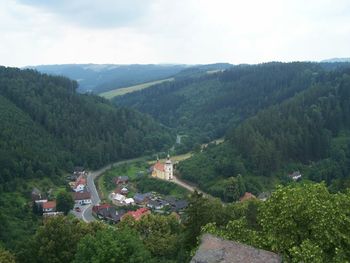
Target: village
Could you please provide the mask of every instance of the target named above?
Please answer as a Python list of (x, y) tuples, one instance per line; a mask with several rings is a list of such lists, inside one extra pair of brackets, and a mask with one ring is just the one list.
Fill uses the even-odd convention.
[[(183, 213), (188, 204), (188, 202), (185, 197), (179, 198), (178, 196), (166, 195), (153, 191), (141, 192), (135, 185), (135, 180), (140, 180), (140, 177), (150, 178), (170, 182), (177, 179), (174, 175), (174, 165), (169, 156), (163, 162), (158, 159), (155, 163), (151, 165), (147, 171), (139, 171), (131, 178), (127, 175), (119, 175), (112, 178), (112, 186), (115, 190), (108, 192), (108, 198), (98, 203), (93, 203), (91, 198), (92, 194), (87, 182), (88, 172), (82, 167), (75, 167), (73, 172), (66, 177), (68, 187), (74, 201), (74, 208), (70, 213), (78, 218), (88, 222), (95, 220), (100, 220), (112, 224), (116, 224), (129, 216), (133, 217), (135, 220), (139, 220), (142, 216), (152, 213), (156, 213), (166, 215), (173, 215), (180, 220)], [(57, 204), (55, 199), (49, 198), (38, 189), (34, 188), (31, 195), (34, 208), (45, 218), (59, 215), (63, 215), (63, 211), (58, 211), (56, 206)], [(250, 199), (258, 199), (265, 201), (269, 197), (270, 193), (261, 193), (258, 197), (251, 193), (247, 192), (239, 199), (240, 203)], [(299, 181), (303, 175), (298, 171), (287, 175), (293, 181)], [(92, 220), (85, 220), (83, 213), (86, 211), (90, 211)], [(91, 206), (91, 210), (87, 210), (87, 206)], [(97, 197), (100, 194), (96, 192)]]
[[(113, 178), (115, 189), (108, 194), (108, 199), (103, 202), (97, 204), (93, 204), (91, 196), (92, 194), (87, 183), (88, 172), (82, 167), (75, 167), (71, 175), (67, 176), (67, 181), (74, 203), (74, 208), (70, 213), (81, 219), (84, 219), (83, 214), (88, 206), (92, 206), (91, 211), (92, 215), (95, 219), (104, 221), (111, 224), (115, 224), (130, 216), (138, 220), (144, 215), (155, 213), (166, 215), (173, 215), (180, 220), (182, 214), (188, 203), (184, 197), (180, 199), (174, 196), (161, 194), (155, 191), (143, 192), (138, 192), (132, 179), (126, 175)], [(35, 187), (32, 192), (32, 199), (34, 207), (45, 218), (59, 215), (63, 215), (63, 212), (57, 210), (57, 204), (55, 199), (50, 200)], [(155, 164), (150, 166), (147, 172), (144, 176), (155, 178), (158, 180), (172, 181), (173, 177), (174, 168), (169, 156), (164, 164), (158, 160)]]

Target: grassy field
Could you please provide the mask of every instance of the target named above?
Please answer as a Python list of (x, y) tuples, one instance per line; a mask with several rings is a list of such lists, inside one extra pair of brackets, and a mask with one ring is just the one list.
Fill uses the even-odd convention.
[(134, 162), (132, 163), (119, 165), (113, 168), (102, 175), (98, 179), (99, 190), (102, 192), (103, 198), (107, 199), (108, 196), (116, 187), (114, 179), (119, 176), (129, 176), (129, 192), (128, 196), (131, 197), (134, 195), (136, 190), (133, 182), (137, 178), (137, 174), (141, 173), (146, 174), (149, 167), (148, 163), (142, 162)]
[(99, 94), (101, 96), (107, 99), (111, 99), (114, 97), (123, 95), (129, 93), (144, 89), (156, 84), (159, 84), (168, 81), (172, 81), (175, 79), (173, 78), (169, 78), (167, 79), (159, 80), (140, 84), (128, 87), (121, 88), (113, 90)]
[[(98, 178), (98, 188), (102, 193), (103, 199), (107, 200), (108, 196), (116, 187), (114, 179), (119, 176), (129, 176), (129, 181), (128, 186), (129, 192), (128, 197), (133, 197), (135, 193), (140, 192), (149, 192), (154, 191), (164, 195), (171, 195), (179, 198), (183, 198), (188, 195), (189, 191), (173, 183), (154, 178), (150, 178), (148, 174), (148, 170), (150, 166), (147, 162), (132, 162), (134, 163), (125, 164), (117, 166), (108, 171), (104, 174)], [(138, 176), (141, 171), (142, 177)]]
[[(191, 157), (192, 157), (193, 154), (190, 151), (189, 153), (173, 156), (171, 156), (171, 159), (173, 163), (176, 163), (187, 159)], [(154, 164), (156, 161), (157, 160), (153, 160), (148, 162), (150, 165)], [(164, 162), (167, 160), (165, 159), (160, 159), (160, 162)]]

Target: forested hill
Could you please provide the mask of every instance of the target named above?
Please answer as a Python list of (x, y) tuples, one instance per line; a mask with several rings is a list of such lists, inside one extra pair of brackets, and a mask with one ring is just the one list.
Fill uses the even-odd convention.
[(151, 115), (162, 123), (172, 128), (176, 128), (178, 132), (188, 135), (194, 135), (198, 142), (203, 142), (223, 136), (229, 128), (234, 127), (246, 118), (254, 115), (260, 110), (281, 102), (310, 87), (315, 81), (319, 73), (323, 71), (322, 67), (315, 63), (267, 63), (258, 65), (246, 65), (236, 66), (224, 71), (193, 78), (183, 78), (176, 81), (159, 84), (144, 90), (118, 97), (113, 101), (118, 105), (129, 106)]
[(3, 183), (16, 178), (30, 178), (57, 175), (59, 170), (64, 169), (68, 171), (72, 169), (74, 165), (83, 165), (94, 169), (112, 161), (137, 156), (168, 147), (174, 140), (169, 131), (162, 127), (150, 118), (132, 110), (116, 108), (107, 101), (94, 95), (81, 95), (76, 92), (77, 82), (61, 77), (53, 77), (30, 70), (0, 67), (0, 121), (1, 125), (0, 134), (0, 186), (5, 187)]
[(97, 94), (118, 88), (130, 86), (137, 84), (161, 79), (165, 79), (178, 73), (187, 67), (186, 65), (176, 65), (168, 64), (170, 65), (153, 64), (145, 65), (133, 64), (129, 65), (107, 64), (65, 64), (61, 65), (45, 65), (29, 67), (37, 70), (40, 72), (55, 75), (64, 76), (74, 80), (78, 80), (79, 86), (78, 90), (81, 92), (92, 92)]
[(281, 183), (289, 181), (287, 175), (295, 171), (300, 171), (305, 179), (316, 181), (325, 181), (332, 191), (344, 190), (350, 186), (350, 67), (342, 69), (328, 72), (318, 72), (311, 86), (282, 103), (258, 112), (255, 116), (248, 119), (229, 133), (224, 143), (218, 146), (211, 146), (189, 160), (182, 163), (179, 169), (183, 178), (199, 184), (205, 191), (227, 200), (237, 200), (246, 190), (258, 194), (264, 191), (267, 183), (271, 186), (277, 182)]

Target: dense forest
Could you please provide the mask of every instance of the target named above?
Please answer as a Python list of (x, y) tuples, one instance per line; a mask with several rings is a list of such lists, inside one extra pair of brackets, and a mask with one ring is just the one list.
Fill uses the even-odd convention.
[(227, 130), (235, 126), (245, 119), (255, 114), (260, 110), (281, 102), (310, 87), (317, 77), (317, 75), (322, 69), (320, 65), (313, 63), (268, 63), (259, 65), (245, 65), (235, 66), (223, 72), (219, 72), (193, 77), (189, 76), (177, 79), (177, 81), (163, 83), (144, 90), (124, 95), (114, 99), (116, 104), (135, 108), (152, 116), (166, 126), (176, 129), (178, 133), (189, 136), (187, 143), (192, 144), (206, 142), (224, 136)]
[(257, 194), (271, 187), (278, 181), (283, 183), (288, 181), (287, 175), (295, 171), (301, 171), (305, 180), (309, 179), (316, 182), (325, 181), (334, 191), (343, 190), (350, 186), (349, 170), (350, 162), (350, 83), (349, 68), (334, 71), (318, 73), (312, 85), (307, 89), (298, 93), (293, 97), (281, 103), (260, 111), (254, 116), (246, 120), (227, 134), (225, 143), (217, 146), (211, 145), (202, 152), (197, 154), (189, 160), (182, 162), (179, 168), (181, 174), (184, 179), (197, 183), (208, 192), (225, 200), (237, 200), (246, 190)]
[(175, 138), (166, 128), (162, 127), (149, 117), (132, 110), (117, 108), (107, 101), (94, 95), (81, 95), (76, 92), (77, 83), (63, 77), (53, 77), (30, 70), (23, 70), (1, 67), (0, 72), (0, 208), (0, 241), (12, 246), (35, 230), (35, 223), (39, 219), (31, 213), (31, 209), (27, 205), (27, 200), (34, 185), (41, 184), (43, 189), (49, 191), (53, 186), (62, 185), (62, 173), (73, 171), (73, 166), (83, 166), (93, 169), (113, 161), (139, 156), (168, 148), (174, 143)]
[(23, 70), (1, 67), (0, 72), (0, 88), (1, 110), (0, 115), (2, 128), (0, 132), (1, 152), (1, 178), (2, 182), (15, 177), (48, 176), (56, 174), (58, 168), (70, 170), (76, 165), (82, 165), (92, 168), (96, 168), (112, 161), (138, 156), (170, 147), (174, 139), (168, 131), (146, 116), (131, 110), (116, 108), (107, 101), (94, 95), (82, 95), (76, 93), (77, 83), (62, 77), (53, 77), (40, 74), (31, 70)]

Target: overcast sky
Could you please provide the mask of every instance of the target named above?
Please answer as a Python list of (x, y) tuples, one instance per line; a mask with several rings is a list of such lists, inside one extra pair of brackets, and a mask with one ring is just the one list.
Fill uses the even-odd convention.
[(221, 62), (229, 62), (235, 64), (274, 61), (319, 60), (336, 57), (350, 57), (350, 0), (293, 0), (289, 1), (277, 0), (113, 0), (0, 0), (0, 64), (8, 66), (20, 66), (44, 64), (81, 63), (111, 63), (116, 64), (143, 63), (176, 63), (197, 64)]

